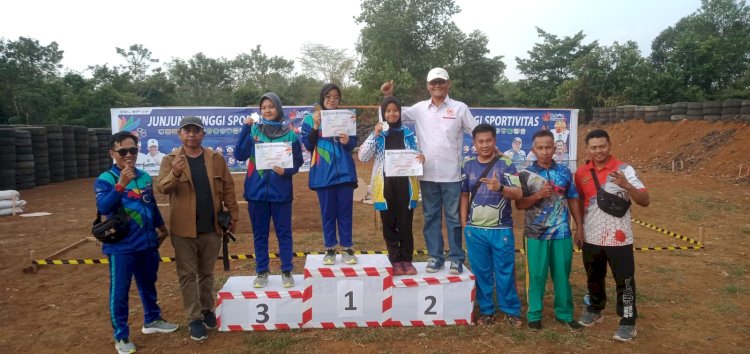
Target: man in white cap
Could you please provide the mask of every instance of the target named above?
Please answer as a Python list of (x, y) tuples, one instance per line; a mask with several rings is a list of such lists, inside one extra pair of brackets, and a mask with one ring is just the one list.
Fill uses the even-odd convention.
[[(427, 88), (432, 97), (402, 110), (402, 122), (414, 124), (422, 152), (425, 157), (420, 185), (423, 201), (424, 224), (423, 231), (428, 252), (430, 257), (425, 271), (433, 273), (445, 267), (444, 246), (442, 231), (442, 212), (445, 212), (451, 274), (462, 274), (465, 255), (462, 248), (461, 223), (459, 219), (459, 206), (461, 191), (461, 178), (462, 148), (464, 134), (470, 134), (477, 124), (466, 103), (451, 99), (448, 95), (451, 84), (447, 71), (442, 68), (433, 68), (427, 75)], [(381, 85), (381, 92), (386, 96), (391, 96), (395, 86), (392, 80)]]
[(152, 138), (147, 141), (148, 154), (146, 154), (146, 158), (142, 168), (150, 175), (155, 176), (159, 174), (160, 165), (162, 160), (165, 155), (159, 151), (159, 145), (158, 140)]
[(509, 158), (513, 162), (515, 166), (519, 171), (525, 167), (524, 164), (527, 158), (525, 151), (521, 149), (522, 144), (522, 140), (520, 137), (516, 136), (513, 140), (512, 144), (512, 148), (504, 152), (504, 155)]

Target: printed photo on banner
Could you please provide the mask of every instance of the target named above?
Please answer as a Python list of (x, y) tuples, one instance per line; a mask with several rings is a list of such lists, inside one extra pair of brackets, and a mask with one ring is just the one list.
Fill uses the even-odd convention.
[(352, 111), (345, 109), (337, 109), (333, 110), (321, 110), (321, 119), (322, 137), (336, 137), (343, 133), (350, 136), (356, 135), (356, 115)]
[(385, 150), (385, 160), (384, 169), (385, 175), (389, 177), (402, 176), (423, 176), (423, 165), (417, 158), (419, 152), (411, 150), (401, 149), (399, 150)]

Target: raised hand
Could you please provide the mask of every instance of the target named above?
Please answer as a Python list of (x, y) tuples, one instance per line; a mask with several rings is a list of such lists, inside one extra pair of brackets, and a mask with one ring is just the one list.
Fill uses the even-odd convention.
[(349, 142), (349, 137), (348, 135), (344, 133), (340, 133), (338, 137), (340, 142), (345, 145)]
[(387, 97), (388, 96), (392, 96), (393, 90), (395, 89), (395, 85), (393, 80), (388, 81), (382, 84), (380, 89), (382, 94)]
[(185, 155), (179, 155), (175, 157), (175, 158), (172, 162), (172, 173), (177, 177), (178, 177), (182, 174), (185, 169), (186, 165), (187, 164)]
[(378, 122), (374, 127), (374, 136), (376, 137), (380, 135), (380, 134), (383, 130), (382, 122)]
[(123, 186), (127, 186), (127, 184), (135, 178), (135, 171), (133, 167), (134, 166), (128, 165), (120, 172), (120, 177), (118, 183), (119, 184)]
[(478, 181), (485, 184), (489, 190), (495, 191), (499, 191), (501, 183), (500, 182), (497, 175), (497, 171), (495, 170), (491, 179), (489, 178), (482, 178)]

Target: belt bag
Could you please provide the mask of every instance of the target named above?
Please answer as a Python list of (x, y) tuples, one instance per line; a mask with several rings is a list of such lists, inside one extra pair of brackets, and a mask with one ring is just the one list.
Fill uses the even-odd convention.
[(623, 217), (627, 212), (632, 204), (630, 200), (616, 194), (610, 193), (602, 189), (595, 172), (593, 168), (590, 171), (597, 188), (597, 206), (606, 213), (619, 218)]
[(101, 221), (101, 214), (97, 211), (97, 218), (94, 220), (92, 228), (92, 235), (99, 241), (103, 243), (117, 243), (128, 235), (129, 231), (128, 218), (120, 209), (118, 212), (108, 217), (105, 221)]

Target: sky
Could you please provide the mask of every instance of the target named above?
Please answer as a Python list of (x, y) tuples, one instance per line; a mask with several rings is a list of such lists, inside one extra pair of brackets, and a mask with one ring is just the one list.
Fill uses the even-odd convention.
[[(69, 0), (12, 0), (1, 5), (4, 15), (0, 25), (0, 37), (16, 41), (21, 36), (37, 39), (43, 46), (55, 41), (64, 52), (63, 67), (86, 74), (86, 68), (91, 65), (121, 65), (125, 62), (115, 51), (115, 47), (126, 48), (133, 44), (143, 44), (162, 65), (174, 58), (187, 59), (200, 52), (210, 57), (231, 59), (260, 45), (262, 52), (269, 56), (279, 56), (299, 62), (303, 43), (321, 44), (338, 49), (347, 49), (352, 56), (356, 54), (354, 48), (362, 26), (354, 22), (361, 10), (359, 0), (284, 0), (264, 1), (242, 0), (183, 1), (159, 0), (99, 1)], [(516, 69), (516, 57), (528, 58), (528, 51), (540, 41), (535, 28), (539, 27), (559, 37), (571, 36), (581, 30), (586, 36), (584, 43), (597, 41), (602, 45), (610, 45), (614, 42), (636, 41), (644, 56), (649, 54), (652, 40), (662, 31), (699, 8), (701, 0), (454, 0), (462, 11), (452, 19), (465, 34), (478, 29), (488, 36), (490, 56), (501, 55), (507, 67), (505, 74), (512, 82), (524, 77)]]

